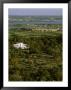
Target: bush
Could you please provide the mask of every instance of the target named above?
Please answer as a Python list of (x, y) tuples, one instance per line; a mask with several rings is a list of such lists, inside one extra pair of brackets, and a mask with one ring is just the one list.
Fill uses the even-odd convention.
[[(22, 32), (18, 31), (17, 30), (17, 34), (15, 30), (15, 32), (10, 33), (9, 44), (9, 80), (12, 81), (19, 81), (17, 80), (22, 81), (61, 81), (62, 79), (62, 63), (61, 65), (62, 61), (62, 33), (57, 33), (51, 32), (53, 33), (48, 32), (43, 35), (41, 34), (43, 33), (36, 32), (35, 31), (36, 36), (30, 36), (35, 32), (31, 32), (30, 31), (30, 35), (26, 35), (29, 34), (29, 32), (25, 33), (27, 32), (20, 31)], [(22, 42), (26, 44), (28, 44), (29, 48), (30, 49), (23, 50), (19, 49), (15, 49), (13, 46), (14, 42), (15, 43), (17, 42)], [(37, 38), (37, 34), (39, 33), (39, 35)]]

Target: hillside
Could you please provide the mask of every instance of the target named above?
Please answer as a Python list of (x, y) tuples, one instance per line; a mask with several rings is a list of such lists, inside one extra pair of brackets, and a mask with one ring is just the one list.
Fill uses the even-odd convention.
[[(46, 32), (36, 31), (37, 32), (31, 31), (26, 31), (10, 30), (9, 33), (9, 80), (12, 81), (61, 81), (62, 79), (62, 33), (61, 31), (49, 32), (51, 31)], [(13, 47), (13, 43), (14, 44), (18, 42), (22, 42), (28, 45), (30, 47), (27, 49), (17, 49)]]

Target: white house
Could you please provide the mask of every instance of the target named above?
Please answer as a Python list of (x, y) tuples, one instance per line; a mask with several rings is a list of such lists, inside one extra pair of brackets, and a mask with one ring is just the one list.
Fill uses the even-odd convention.
[(13, 44), (14, 47), (18, 49), (19, 48), (23, 49), (27, 49), (28, 48), (27, 44), (21, 43), (20, 43)]

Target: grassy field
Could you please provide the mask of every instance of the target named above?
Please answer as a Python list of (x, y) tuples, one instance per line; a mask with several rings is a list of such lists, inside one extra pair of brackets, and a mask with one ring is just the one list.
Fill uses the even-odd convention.
[[(38, 31), (25, 31), (17, 30), (19, 31), (15, 30), (10, 30), (9, 33), (9, 80), (12, 81), (61, 81), (62, 79), (62, 32), (60, 31), (51, 32), (51, 31), (44, 32)], [(13, 47), (13, 43), (14, 44), (18, 42), (22, 42), (28, 45), (30, 47), (27, 49), (17, 49)]]

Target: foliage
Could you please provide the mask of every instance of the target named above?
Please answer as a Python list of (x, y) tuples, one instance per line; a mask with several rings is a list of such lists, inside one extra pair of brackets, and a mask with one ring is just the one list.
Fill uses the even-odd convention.
[[(61, 81), (62, 79), (62, 32), (37, 32), (39, 31), (35, 32), (31, 31), (32, 32), (26, 31), (28, 32), (24, 31), (20, 31), (12, 30), (14, 31), (9, 31), (9, 80), (12, 81)], [(29, 48), (30, 49), (23, 49), (25, 50), (19, 49), (17, 49), (13, 47), (13, 43), (14, 44), (18, 42), (22, 42), (26, 44), (28, 44)]]

